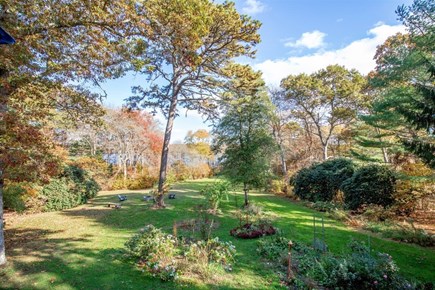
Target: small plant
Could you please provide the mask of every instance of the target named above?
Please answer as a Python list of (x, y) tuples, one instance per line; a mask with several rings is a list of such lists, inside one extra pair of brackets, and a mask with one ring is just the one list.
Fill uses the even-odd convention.
[(196, 221), (195, 225), (200, 234), (201, 239), (203, 240), (207, 240), (211, 237), (211, 232), (214, 228), (215, 223), (214, 219), (211, 214), (210, 214), (206, 205), (198, 205), (195, 207), (196, 215), (199, 217), (194, 221)]
[(261, 256), (269, 260), (279, 260), (288, 253), (288, 247), (289, 239), (285, 238), (280, 231), (277, 231), (277, 235), (270, 237), (266, 239), (263, 239), (258, 242), (257, 251)]
[(384, 221), (392, 219), (395, 217), (395, 213), (391, 211), (391, 210), (387, 208), (387, 209), (379, 205), (375, 205), (371, 204), (362, 209), (364, 211), (362, 215), (370, 221)]
[(318, 286), (315, 288), (351, 289), (415, 289), (415, 285), (406, 280), (398, 274), (398, 269), (391, 257), (387, 254), (381, 253), (372, 254), (369, 248), (360, 242), (352, 241), (349, 245), (350, 252), (343, 256), (336, 256), (328, 252), (321, 255), (316, 255), (314, 249), (298, 244), (295, 249), (296, 268), (300, 281), (310, 281)]
[(235, 247), (231, 242), (227, 242), (221, 241), (217, 238), (210, 239), (206, 241), (198, 241), (193, 243), (188, 246), (187, 250), (184, 255), (188, 260), (193, 262), (197, 262), (201, 260), (206, 260), (207, 264), (214, 263), (219, 264), (223, 266), (225, 270), (229, 271), (233, 270), (231, 265), (234, 261), (234, 256), (236, 252)]
[(234, 245), (230, 242), (221, 241), (217, 238), (196, 241), (183, 239), (178, 240), (174, 236), (165, 233), (151, 225), (148, 225), (135, 235), (125, 244), (128, 256), (136, 260), (139, 266), (147, 273), (164, 281), (177, 279), (181, 275), (198, 274), (206, 278), (215, 267), (220, 267), (228, 271), (232, 271), (232, 266), (236, 252)]
[(239, 222), (239, 226), (231, 230), (230, 233), (233, 236), (245, 239), (249, 239), (256, 238), (267, 235), (272, 235), (276, 233), (275, 228), (271, 224), (270, 220), (268, 220), (263, 212), (262, 208), (253, 204), (249, 204), (236, 212)]
[(221, 181), (220, 182), (216, 182), (212, 184), (208, 184), (201, 192), (206, 198), (207, 201), (212, 212), (217, 212), (219, 205), (220, 202), (225, 199), (228, 201), (228, 197), (230, 188), (230, 182)]
[(411, 221), (410, 225), (402, 224), (400, 225), (387, 222), (381, 223), (376, 223), (368, 222), (363, 228), (375, 233), (378, 233), (384, 237), (403, 242), (417, 244), (424, 247), (431, 247), (435, 246), (435, 236), (428, 233), (422, 229), (416, 229)]
[(314, 203), (313, 203), (308, 207), (310, 207), (318, 211), (323, 212), (332, 212), (339, 209), (341, 207), (335, 203), (327, 201), (327, 202), (318, 201)]
[(140, 266), (146, 271), (154, 276), (158, 277), (163, 280), (169, 280), (177, 278), (177, 269), (175, 263), (175, 256), (177, 252), (177, 248), (175, 246), (177, 242), (175, 237), (164, 233), (150, 224), (142, 229), (139, 233), (133, 236), (125, 245), (129, 256), (138, 260)]

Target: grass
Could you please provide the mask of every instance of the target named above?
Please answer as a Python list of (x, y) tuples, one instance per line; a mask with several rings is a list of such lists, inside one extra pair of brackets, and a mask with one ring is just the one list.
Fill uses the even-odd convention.
[[(219, 227), (213, 234), (224, 240), (230, 240), (235, 244), (237, 251), (237, 261), (233, 272), (223, 274), (208, 285), (194, 277), (182, 283), (165, 283), (144, 274), (133, 265), (124, 260), (122, 251), (126, 240), (146, 224), (152, 224), (170, 232), (174, 221), (178, 221), (195, 217), (194, 205), (200, 203), (203, 198), (198, 192), (209, 180), (183, 182), (175, 186), (172, 192), (176, 193), (176, 200), (166, 200), (168, 207), (162, 210), (152, 210), (150, 204), (141, 200), (146, 191), (111, 191), (101, 192), (91, 203), (65, 211), (18, 216), (7, 221), (6, 234), (6, 243), (9, 262), (7, 267), (0, 270), (0, 288), (5, 289), (179, 289), (281, 289), (278, 278), (272, 270), (266, 267), (256, 253), (257, 240), (239, 240), (229, 236), (229, 230), (239, 224), (234, 215), (235, 205), (235, 197), (231, 197), (229, 202), (222, 202), (222, 213), (218, 215)], [(322, 214), (298, 204), (293, 203), (287, 199), (260, 192), (252, 192), (251, 201), (260, 205), (277, 216), (274, 222), (290, 239), (311, 243), (313, 236), (312, 220), (314, 215), (321, 218)], [(435, 252), (433, 248), (427, 248), (371, 237), (369, 242), (374, 250), (390, 253), (406, 277), (429, 281), (435, 280)], [(325, 218), (325, 228), (326, 242), (330, 250), (338, 253), (348, 250), (346, 245), (352, 238), (367, 241), (369, 237), (346, 226), (342, 223)], [(116, 194), (127, 194), (128, 198), (120, 210), (106, 208), (108, 202), (117, 202)], [(237, 197), (239, 206), (243, 202), (242, 195), (238, 192)]]

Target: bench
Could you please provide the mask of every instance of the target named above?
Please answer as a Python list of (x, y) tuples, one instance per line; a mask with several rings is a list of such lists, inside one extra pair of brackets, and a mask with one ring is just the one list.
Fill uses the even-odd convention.
[(154, 197), (153, 196), (147, 195), (148, 196), (143, 196), (143, 200), (145, 201), (149, 201), (154, 200)]
[(118, 195), (119, 201), (121, 202), (127, 200), (127, 196), (125, 195)]
[(175, 199), (175, 195), (176, 194), (172, 193), (170, 194), (169, 194), (168, 198), (171, 199)]
[(112, 203), (110, 201), (107, 205), (107, 207), (112, 208), (119, 209), (121, 208), (121, 204), (116, 203)]

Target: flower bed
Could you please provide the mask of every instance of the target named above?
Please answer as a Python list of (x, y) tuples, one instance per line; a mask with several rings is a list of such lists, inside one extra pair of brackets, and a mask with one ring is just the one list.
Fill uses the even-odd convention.
[(276, 229), (271, 225), (266, 223), (260, 224), (256, 224), (248, 223), (230, 230), (230, 234), (233, 236), (244, 239), (250, 239), (257, 238), (262, 236), (273, 235), (276, 233)]

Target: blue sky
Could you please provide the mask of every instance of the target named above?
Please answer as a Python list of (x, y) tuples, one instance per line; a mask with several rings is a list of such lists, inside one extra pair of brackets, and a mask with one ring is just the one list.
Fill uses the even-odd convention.
[[(257, 55), (255, 59), (244, 59), (243, 61), (249, 63), (256, 69), (262, 71), (267, 84), (273, 86), (279, 85), (279, 81), (289, 74), (310, 73), (331, 64), (337, 63), (350, 68), (354, 68), (366, 75), (374, 66), (373, 56), (377, 45), (382, 44), (388, 36), (405, 31), (398, 21), (395, 12), (398, 5), (410, 5), (412, 0), (236, 0), (236, 6), (238, 11), (261, 21), (262, 25), (260, 32), (262, 41), (257, 47)], [(103, 86), (107, 94), (107, 98), (104, 102), (107, 106), (118, 107), (122, 105), (124, 99), (131, 95), (131, 87), (145, 82), (145, 77), (140, 75), (128, 75), (124, 78), (106, 82)], [(175, 121), (171, 143), (182, 141), (188, 130), (195, 130), (208, 127), (196, 112), (187, 112), (187, 118), (183, 110)], [(158, 116), (163, 128), (165, 124), (162, 116)]]

